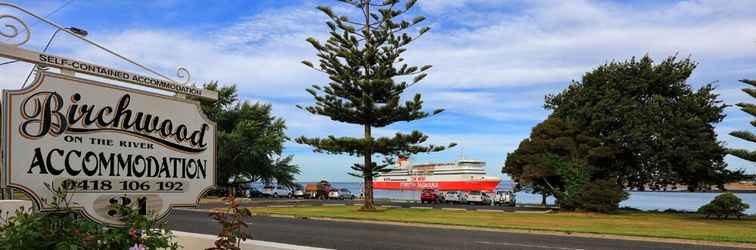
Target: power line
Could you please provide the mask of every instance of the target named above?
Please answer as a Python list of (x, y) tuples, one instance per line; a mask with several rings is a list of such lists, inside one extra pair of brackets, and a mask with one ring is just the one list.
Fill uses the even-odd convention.
[[(61, 6), (47, 14), (47, 15), (43, 17), (48, 18), (52, 15), (63, 9), (76, 0), (69, 0), (65, 2), (61, 5)], [(37, 23), (39, 22), (38, 20)]]

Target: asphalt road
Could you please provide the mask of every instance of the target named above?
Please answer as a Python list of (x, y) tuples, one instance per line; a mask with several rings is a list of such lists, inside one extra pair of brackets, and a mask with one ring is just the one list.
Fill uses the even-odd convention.
[[(601, 239), (531, 234), (433, 228), (363, 223), (313, 220), (256, 216), (250, 219), (250, 234), (257, 240), (335, 249), (525, 249), (550, 250), (603, 249), (728, 249), (721, 247), (716, 247), (610, 239)], [(168, 219), (169, 226), (174, 230), (196, 233), (217, 234), (221, 227), (212, 221), (206, 212), (176, 210)]]

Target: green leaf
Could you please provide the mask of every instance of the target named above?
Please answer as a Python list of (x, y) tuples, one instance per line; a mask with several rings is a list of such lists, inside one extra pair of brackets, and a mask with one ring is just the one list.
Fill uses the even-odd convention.
[(418, 16), (414, 18), (412, 22), (413, 25), (421, 22), (425, 20), (426, 18), (423, 16)]
[(318, 6), (316, 8), (328, 16), (328, 17), (333, 18), (335, 16), (331, 8), (327, 6)]
[(427, 73), (423, 73), (421, 74), (420, 74), (414, 77), (413, 82), (414, 83), (416, 83), (420, 81), (427, 76)]
[(421, 71), (425, 71), (433, 67), (431, 66), (433, 65), (424, 65), (426, 66), (422, 66), (420, 70)]
[(432, 28), (429, 27), (422, 27), (424, 28), (420, 29), (419, 34), (421, 34), (421, 35), (427, 32)]
[[(405, 3), (405, 10), (408, 10), (412, 8), (417, 2), (417, 0), (410, 0)], [(453, 0), (447, 0), (450, 1), (455, 1)]]
[(301, 63), (309, 67), (314, 68), (314, 67), (313, 63), (310, 62), (306, 60), (302, 60), (304, 61), (301, 61)]

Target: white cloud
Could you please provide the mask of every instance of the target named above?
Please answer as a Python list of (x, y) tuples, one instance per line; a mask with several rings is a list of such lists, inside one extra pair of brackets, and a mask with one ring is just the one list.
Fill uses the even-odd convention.
[[(504, 12), (500, 13), (480, 12), (476, 9), (457, 9), (455, 13), (466, 17), (475, 16), (475, 20), (489, 25), (472, 28), (449, 29), (432, 32), (410, 50), (410, 61), (421, 63), (432, 63), (436, 67), (428, 79), (428, 84), (436, 88), (459, 87), (492, 87), (543, 84), (558, 82), (566, 83), (599, 64), (615, 59), (620, 60), (649, 53), (656, 58), (675, 54), (688, 55), (714, 63), (723, 60), (754, 58), (756, 54), (756, 17), (745, 15), (728, 16), (720, 13), (742, 12), (742, 4), (720, 4), (709, 2), (662, 6), (657, 10), (635, 9), (631, 6), (623, 6), (584, 1), (541, 1), (528, 5), (526, 9), (514, 13)], [(714, 6), (721, 15), (706, 15), (684, 16), (697, 9), (707, 9)], [(700, 65), (704, 68), (711, 65)]]
[[(428, 20), (435, 29), (410, 47), (406, 57), (410, 63), (434, 65), (428, 78), (411, 91), (423, 92), (428, 108), (446, 108), (448, 112), (421, 124), (436, 126), (431, 141), (438, 144), (453, 139), (463, 143), (468, 156), (480, 155), (498, 165), (509, 150), (528, 134), (531, 127), (547, 115), (542, 108), (543, 96), (564, 87), (573, 79), (603, 63), (649, 53), (657, 59), (677, 53), (701, 62), (694, 79), (720, 79), (722, 98), (729, 104), (748, 99), (737, 90), (743, 86), (733, 80), (748, 77), (756, 78), (756, 68), (751, 66), (756, 60), (756, 17), (750, 13), (756, 6), (756, 1), (691, 1), (655, 3), (651, 6), (632, 6), (627, 4), (592, 1), (504, 1), (470, 0), (463, 1), (427, 0), (419, 2), (421, 11), (429, 13)], [(292, 136), (359, 135), (359, 127), (342, 124), (295, 109), (294, 104), (312, 104), (312, 99), (304, 90), (307, 86), (328, 82), (324, 76), (301, 65), (300, 60), (315, 58), (315, 51), (303, 40), (309, 36), (325, 38), (324, 17), (309, 4), (266, 10), (238, 21), (221, 30), (199, 33), (161, 28), (119, 31), (91, 31), (92, 39), (171, 76), (177, 65), (187, 66), (198, 83), (212, 80), (237, 84), (243, 97), (272, 102), (275, 114), (286, 119)], [(108, 55), (62, 36), (53, 52), (104, 64), (136, 69)], [(0, 87), (16, 86), (25, 77), (27, 66), (0, 67)], [(748, 123), (727, 121), (719, 128), (726, 131), (745, 128)], [(306, 165), (319, 161), (305, 153), (299, 161)], [(506, 134), (491, 130), (491, 123), (513, 132)], [(44, 43), (47, 38), (38, 34), (32, 48)], [(730, 111), (733, 116), (726, 119), (741, 119), (745, 115)], [(465, 134), (452, 134), (464, 125)], [(484, 120), (470, 124), (471, 118)], [(392, 132), (397, 128), (387, 128), (384, 133)], [(503, 8), (506, 3), (518, 8)]]
[(423, 1), (418, 1), (417, 5), (424, 11), (428, 12), (432, 14), (440, 14), (445, 13), (463, 8), (466, 6), (474, 4), (489, 4), (494, 3), (505, 4), (505, 2), (501, 0), (421, 0)]

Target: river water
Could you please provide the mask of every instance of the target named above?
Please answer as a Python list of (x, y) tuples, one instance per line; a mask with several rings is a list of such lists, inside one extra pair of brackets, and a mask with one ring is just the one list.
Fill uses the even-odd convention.
[[(690, 211), (695, 211), (701, 206), (711, 201), (711, 200), (720, 193), (662, 192), (630, 192), (630, 197), (619, 205), (625, 208), (625, 206), (644, 210), (663, 210), (670, 209)], [(420, 195), (419, 191), (376, 190), (375, 190), (374, 195), (376, 199), (384, 198), (389, 199), (412, 200), (419, 200)], [(735, 194), (751, 207), (745, 213), (756, 215), (756, 193), (737, 193)], [(362, 182), (332, 182), (331, 184), (336, 187), (349, 189), (354, 195), (361, 195), (362, 186)], [(541, 203), (541, 195), (522, 192), (517, 192), (517, 199), (519, 203)], [(500, 190), (511, 190), (512, 186), (512, 181), (502, 181), (497, 188)], [(554, 200), (551, 196), (547, 201), (550, 205), (554, 203)]]

